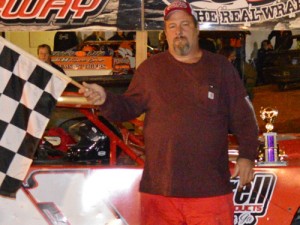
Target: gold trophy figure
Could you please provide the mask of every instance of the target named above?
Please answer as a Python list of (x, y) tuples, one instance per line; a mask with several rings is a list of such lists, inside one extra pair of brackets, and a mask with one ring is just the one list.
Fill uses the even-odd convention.
[(278, 115), (278, 110), (274, 108), (269, 107), (265, 108), (262, 107), (260, 111), (260, 116), (263, 120), (264, 121), (266, 122), (265, 128), (267, 129), (267, 132), (269, 132), (273, 130), (274, 129), (274, 125), (273, 124), (275, 120), (275, 119)]

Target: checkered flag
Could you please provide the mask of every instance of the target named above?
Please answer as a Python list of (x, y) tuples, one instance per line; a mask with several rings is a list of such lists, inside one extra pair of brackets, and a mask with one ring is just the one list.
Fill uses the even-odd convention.
[(0, 112), (0, 195), (15, 198), (17, 190), (21, 187), (22, 182), (25, 177), (32, 162), (33, 157), (38, 144), (43, 134), (52, 112), (56, 104), (56, 102), (71, 79), (47, 64), (39, 60), (33, 56), (0, 37)]

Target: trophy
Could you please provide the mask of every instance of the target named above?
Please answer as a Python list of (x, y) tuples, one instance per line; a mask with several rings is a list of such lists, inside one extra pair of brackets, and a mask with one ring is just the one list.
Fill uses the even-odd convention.
[(263, 151), (262, 154), (261, 161), (257, 163), (260, 165), (286, 165), (286, 162), (282, 161), (282, 159), (279, 155), (279, 148), (277, 142), (277, 133), (272, 131), (274, 128), (274, 123), (275, 119), (278, 115), (278, 110), (274, 108), (268, 107), (264, 108), (261, 108), (260, 112), (260, 116), (265, 123), (266, 123), (265, 127), (267, 131), (267, 132), (263, 133), (264, 141), (264, 145), (262, 151)]

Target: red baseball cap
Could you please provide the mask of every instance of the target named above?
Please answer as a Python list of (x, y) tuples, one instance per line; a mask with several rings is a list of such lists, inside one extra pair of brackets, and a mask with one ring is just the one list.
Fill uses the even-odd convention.
[(181, 0), (176, 0), (174, 1), (164, 9), (164, 20), (167, 20), (167, 18), (170, 14), (170, 13), (175, 11), (180, 10), (184, 11), (190, 15), (196, 18), (197, 21), (197, 15), (193, 10), (189, 3)]

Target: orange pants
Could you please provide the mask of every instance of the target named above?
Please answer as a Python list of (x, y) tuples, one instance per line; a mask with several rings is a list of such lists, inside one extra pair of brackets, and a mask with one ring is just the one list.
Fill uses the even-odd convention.
[(204, 198), (184, 198), (168, 197), (143, 193), (141, 193), (141, 225), (233, 225), (234, 211), (233, 198), (233, 194), (230, 194), (221, 196)]

